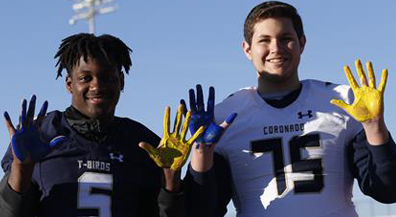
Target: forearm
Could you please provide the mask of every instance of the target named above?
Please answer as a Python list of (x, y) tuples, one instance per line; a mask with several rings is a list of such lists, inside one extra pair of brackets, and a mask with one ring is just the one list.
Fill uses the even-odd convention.
[(12, 164), (11, 169), (10, 175), (8, 181), (8, 183), (12, 189), (16, 192), (21, 193), (25, 193), (29, 188), (31, 184), (31, 180), (33, 172), (34, 166), (34, 164), (23, 164), (14, 160)]
[(8, 183), (9, 178), (11, 173), (7, 172), (1, 181), (0, 186), (0, 203), (1, 217), (29, 217), (34, 216), (35, 208), (37, 203), (36, 198), (37, 194), (36, 194), (34, 189), (30, 188), (28, 191), (23, 194), (19, 194), (12, 189)]
[(185, 209), (184, 200), (184, 193), (182, 187), (181, 174), (180, 170), (175, 171), (168, 168), (163, 168), (163, 172), (165, 181), (164, 188), (161, 189), (158, 198), (158, 202), (160, 217), (183, 217)]
[[(369, 162), (370, 166), (372, 182), (377, 181), (378, 186), (386, 188), (394, 188), (396, 181), (396, 144), (390, 136), (389, 132), (387, 132), (388, 137), (388, 141), (381, 145), (377, 146), (367, 145), (370, 153), (371, 159)], [(375, 186), (374, 184), (371, 185)]]
[(227, 211), (227, 205), (230, 200), (232, 191), (231, 188), (231, 177), (228, 162), (220, 155), (215, 153), (213, 157), (213, 166), (208, 170), (204, 172), (199, 172), (193, 169), (191, 164), (184, 180), (187, 212), (188, 216), (224, 216)]
[(365, 133), (361, 132), (355, 139), (350, 153), (353, 153), (354, 165), (352, 170), (359, 183), (359, 185), (363, 193), (372, 197), (378, 201), (385, 203), (391, 203), (396, 202), (396, 188), (394, 184), (396, 181), (396, 145), (388, 132), (388, 142), (375, 146), (368, 143)]
[(184, 192), (173, 193), (163, 189), (161, 189), (161, 190), (158, 197), (158, 204), (160, 212), (160, 217), (181, 217), (185, 216), (185, 205)]
[(385, 124), (382, 114), (379, 118), (362, 123), (363, 127), (364, 128), (368, 143), (371, 145), (376, 146), (384, 144), (388, 142), (389, 140), (389, 135), (388, 130)]
[(168, 168), (164, 168), (163, 171), (164, 176), (165, 180), (165, 189), (169, 192), (173, 193), (177, 193), (181, 191), (181, 170), (175, 171)]
[(213, 166), (214, 149), (214, 145), (209, 146), (204, 144), (200, 144), (199, 149), (198, 147), (197, 149), (195, 144), (192, 149), (192, 153), (191, 166), (194, 171), (199, 172), (206, 172), (210, 170)]

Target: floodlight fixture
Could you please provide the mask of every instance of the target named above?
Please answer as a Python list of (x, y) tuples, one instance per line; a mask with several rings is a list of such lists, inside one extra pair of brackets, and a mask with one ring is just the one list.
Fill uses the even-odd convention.
[(87, 20), (89, 24), (89, 32), (93, 34), (95, 33), (95, 16), (102, 14), (105, 14), (113, 12), (118, 8), (117, 5), (109, 6), (106, 5), (108, 4), (114, 1), (115, 0), (72, 0), (76, 2), (72, 7), (76, 14), (72, 16), (73, 17), (69, 20), (69, 24), (71, 25), (75, 24), (78, 20)]

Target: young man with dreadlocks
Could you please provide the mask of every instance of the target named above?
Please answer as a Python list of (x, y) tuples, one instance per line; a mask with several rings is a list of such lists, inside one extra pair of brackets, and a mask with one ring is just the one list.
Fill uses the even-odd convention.
[[(0, 217), (55, 217), (88, 216), (111, 217), (134, 216), (139, 217), (180, 216), (183, 206), (180, 204), (183, 200), (180, 183), (180, 169), (186, 161), (192, 143), (202, 130), (188, 141), (184, 139), (189, 121), (187, 116), (180, 137), (179, 132), (183, 107), (179, 108), (174, 132), (169, 135), (169, 107), (165, 111), (164, 136), (159, 147), (155, 149), (148, 144), (160, 144), (160, 138), (142, 124), (129, 119), (114, 116), (117, 103), (124, 86), (124, 75), (122, 68), (128, 73), (131, 65), (130, 49), (119, 39), (110, 35), (95, 36), (91, 34), (76, 34), (64, 39), (56, 55), (58, 69), (57, 78), (62, 76), (62, 70), (67, 69), (66, 82), (67, 91), (72, 95), (71, 105), (64, 112), (56, 111), (46, 114), (48, 103), (44, 103), (36, 119), (33, 121), (36, 97), (32, 97), (28, 106), (26, 99), (22, 103), (22, 108), (19, 125), (15, 130), (7, 111), (4, 115), (11, 138), (11, 144), (2, 161), (2, 165), (5, 175), (0, 185)], [(164, 174), (165, 189), (161, 188), (161, 179)], [(138, 146), (147, 150), (148, 154)]]
[(200, 194), (203, 199), (194, 216), (224, 216), (228, 202), (232, 199), (239, 217), (277, 216), (288, 217), (293, 216), (316, 217), (348, 217), (357, 216), (352, 200), (352, 186), (356, 178), (363, 193), (382, 203), (396, 203), (396, 146), (385, 125), (383, 100), (387, 77), (387, 70), (383, 71), (381, 80), (377, 89), (372, 64), (367, 62), (368, 80), (359, 59), (355, 64), (362, 86), (358, 86), (348, 66), (344, 67), (350, 86), (314, 80), (299, 80), (298, 67), (306, 42), (301, 19), (295, 8), (287, 3), (275, 1), (269, 1), (259, 4), (251, 10), (245, 21), (245, 40), (243, 44), (243, 51), (256, 70), (258, 86), (244, 88), (232, 94), (213, 109), (214, 89), (210, 89), (208, 104), (208, 111), (204, 111), (201, 86), (197, 87), (197, 101), (194, 90), (190, 90), (190, 105), (192, 112), (192, 129), (204, 124), (210, 128), (226, 118), (230, 113), (237, 112), (238, 116), (215, 146), (205, 131), (199, 149), (193, 148), (189, 177), (196, 181), (193, 189), (196, 197)]

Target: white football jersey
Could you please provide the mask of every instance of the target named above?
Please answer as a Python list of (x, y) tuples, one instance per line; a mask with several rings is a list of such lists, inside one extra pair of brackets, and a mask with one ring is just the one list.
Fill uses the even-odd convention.
[(286, 108), (275, 108), (266, 103), (258, 93), (256, 87), (245, 88), (235, 93), (216, 106), (215, 111), (216, 122), (220, 123), (232, 113), (237, 112), (238, 116), (222, 137), (216, 147), (216, 152), (220, 154), (229, 162), (231, 171), (233, 191), (233, 201), (236, 208), (238, 217), (279, 216), (285, 217), (292, 216), (316, 217), (321, 216), (339, 216), (344, 217), (358, 216), (351, 200), (352, 192), (353, 178), (349, 170), (346, 149), (353, 137), (362, 130), (362, 125), (341, 109), (331, 104), (330, 99), (341, 99), (350, 104), (353, 100), (353, 94), (348, 85), (338, 85), (312, 80), (304, 80), (301, 92), (296, 100)]

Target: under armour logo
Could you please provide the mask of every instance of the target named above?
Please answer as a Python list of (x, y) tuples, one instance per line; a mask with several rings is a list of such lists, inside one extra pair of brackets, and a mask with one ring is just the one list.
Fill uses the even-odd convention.
[(312, 112), (312, 110), (307, 110), (307, 112), (308, 113), (304, 114), (300, 111), (299, 113), (298, 111), (298, 118), (301, 119), (306, 116), (309, 118), (312, 118), (313, 117)]
[(119, 162), (123, 162), (123, 156), (124, 155), (120, 154), (111, 153), (109, 154), (111, 159), (114, 160), (118, 160)]

